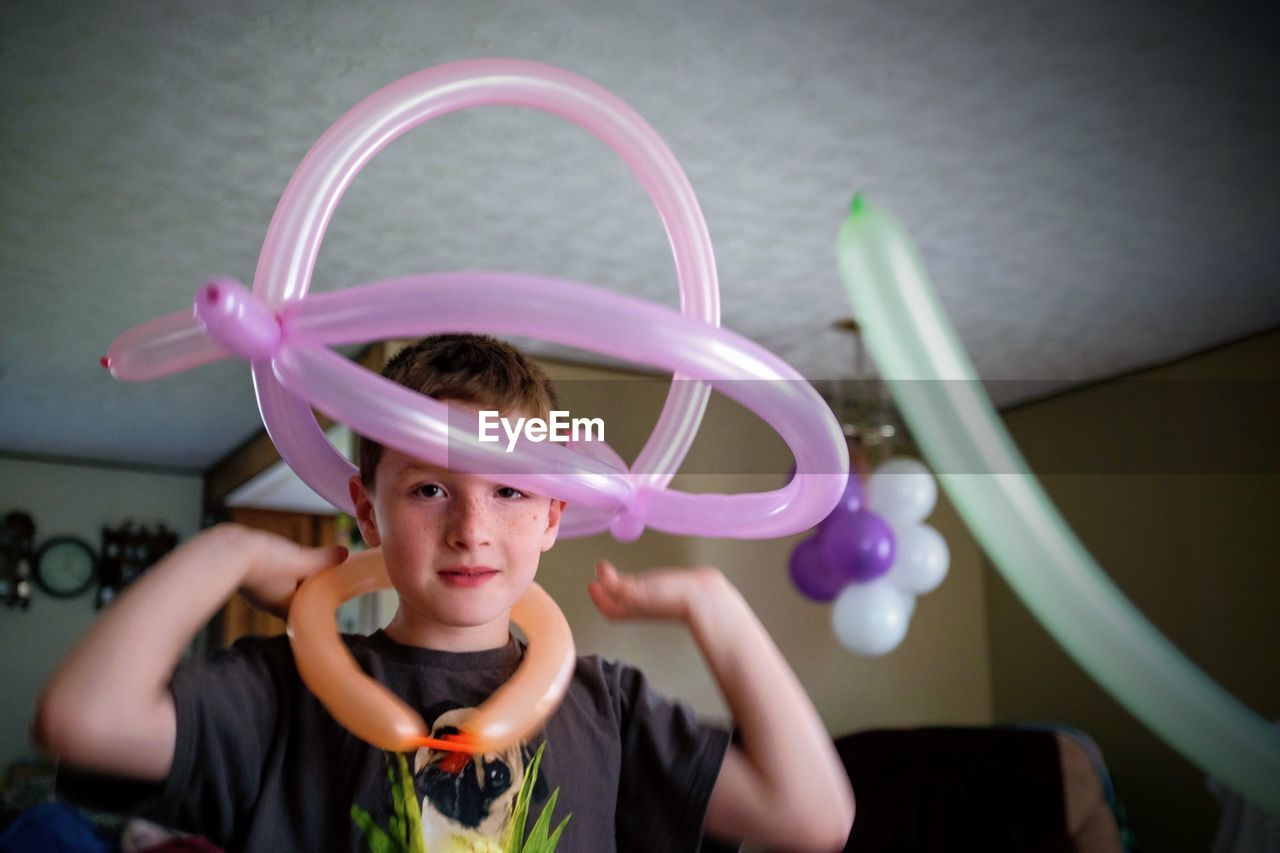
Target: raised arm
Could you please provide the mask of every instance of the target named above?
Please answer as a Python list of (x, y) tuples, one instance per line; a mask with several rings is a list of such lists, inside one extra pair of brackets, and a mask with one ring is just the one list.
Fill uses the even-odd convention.
[(104, 611), (47, 682), (39, 699), (31, 732), (41, 748), (65, 762), (90, 771), (157, 781), (167, 776), (173, 759), (176, 731), (175, 709), (168, 682), (185, 648), (197, 632), (238, 588), (264, 609), (283, 614), (298, 583), (308, 575), (342, 559), (345, 553), (336, 548), (304, 548), (277, 536), (234, 525), (220, 525), (200, 533), (162, 559)]
[(854, 799), (849, 780), (831, 739), (796, 676), (736, 588), (717, 569), (657, 569), (635, 575), (619, 575), (611, 564), (601, 561), (589, 590), (596, 607), (609, 619), (651, 618), (683, 621), (688, 625), (731, 711), (743, 745), (730, 747), (711, 797), (705, 828), (713, 834), (796, 850), (830, 851), (843, 849), (854, 819)]

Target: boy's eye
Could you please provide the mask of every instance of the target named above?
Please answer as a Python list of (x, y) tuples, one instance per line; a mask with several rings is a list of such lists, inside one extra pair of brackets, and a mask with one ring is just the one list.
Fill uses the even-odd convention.
[(434, 484), (425, 484), (417, 487), (414, 491), (424, 497), (438, 497), (443, 495), (443, 490), (441, 486), (433, 483)]
[(511, 487), (499, 487), (496, 493), (500, 498), (508, 499), (513, 498), (521, 498), (525, 496), (523, 492)]

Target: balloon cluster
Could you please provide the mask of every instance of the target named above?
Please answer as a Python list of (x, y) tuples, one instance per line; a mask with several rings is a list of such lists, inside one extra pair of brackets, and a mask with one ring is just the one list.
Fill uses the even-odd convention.
[(819, 524), (814, 535), (799, 544), (790, 557), (790, 575), (797, 588), (811, 600), (834, 603), (832, 622), (837, 638), (848, 650), (867, 655), (881, 655), (897, 647), (905, 636), (917, 596), (934, 590), (946, 576), (950, 550), (937, 530), (923, 523), (936, 504), (937, 486), (926, 466), (912, 459), (894, 458), (882, 463), (868, 479), (865, 490), (856, 473), (851, 472), (842, 499), (835, 509)]

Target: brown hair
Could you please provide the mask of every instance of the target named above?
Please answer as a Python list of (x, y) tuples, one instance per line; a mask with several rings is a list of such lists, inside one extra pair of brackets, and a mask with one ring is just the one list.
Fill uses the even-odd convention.
[[(554, 389), (543, 370), (518, 349), (505, 342), (487, 335), (467, 334), (442, 334), (427, 337), (399, 351), (383, 368), (382, 375), (394, 382), (430, 397), (488, 407), (507, 413), (520, 412), (545, 419), (560, 405)], [(366, 488), (374, 488), (376, 469), (384, 450), (381, 444), (359, 435), (358, 458), (360, 477)]]

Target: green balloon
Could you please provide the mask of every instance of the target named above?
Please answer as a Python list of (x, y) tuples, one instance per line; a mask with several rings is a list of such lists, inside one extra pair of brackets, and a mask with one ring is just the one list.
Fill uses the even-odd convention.
[(1011, 587), (1063, 648), (1127, 709), (1196, 765), (1273, 814), (1280, 813), (1280, 731), (1234, 698), (1188, 660), (1123, 596), (1062, 519), (1009, 437), (928, 282), (924, 269), (903, 228), (893, 217), (855, 197), (838, 237), (839, 269), (867, 345), (920, 446), (960, 514)]

